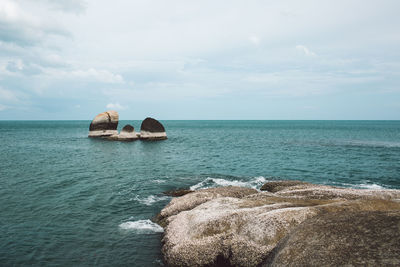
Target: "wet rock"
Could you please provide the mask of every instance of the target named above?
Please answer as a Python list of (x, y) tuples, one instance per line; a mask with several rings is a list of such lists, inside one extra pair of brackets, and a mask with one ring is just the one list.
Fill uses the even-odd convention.
[(119, 116), (117, 111), (107, 111), (102, 113), (101, 113), (96, 116), (91, 123), (89, 129), (89, 137), (107, 137), (109, 136), (118, 134), (118, 131), (117, 131)]
[(172, 266), (214, 266), (222, 263), (228, 266), (256, 266), (266, 261), (282, 239), (288, 236), (295, 229), (312, 218), (316, 218), (325, 214), (353, 212), (371, 212), (380, 211), (384, 212), (400, 210), (400, 190), (367, 190), (339, 188), (326, 186), (284, 181), (280, 184), (275, 184), (274, 188), (282, 188), (275, 193), (269, 192), (260, 192), (253, 189), (237, 187), (223, 187), (199, 190), (172, 200), (160, 213), (157, 217), (157, 222), (165, 228), (162, 252), (167, 263)]
[(155, 119), (147, 117), (143, 122), (142, 121), (140, 135), (140, 139), (147, 140), (162, 140), (167, 139), (167, 137), (164, 126), (158, 121)]
[(195, 191), (188, 189), (178, 189), (174, 190), (171, 190), (163, 192), (163, 194), (168, 195), (166, 196), (179, 197)]
[(134, 127), (128, 124), (129, 125), (125, 125), (119, 134), (111, 135), (113, 136), (108, 137), (109, 140), (124, 141), (131, 141), (138, 140), (139, 138), (139, 134), (134, 131)]
[(305, 182), (294, 180), (281, 180), (279, 181), (271, 181), (264, 184), (260, 189), (262, 191), (276, 192), (284, 189), (290, 187), (294, 186), (310, 184)]
[(285, 237), (273, 251), (266, 261), (262, 266), (400, 266), (400, 210), (395, 211), (349, 211), (328, 213), (306, 220)]

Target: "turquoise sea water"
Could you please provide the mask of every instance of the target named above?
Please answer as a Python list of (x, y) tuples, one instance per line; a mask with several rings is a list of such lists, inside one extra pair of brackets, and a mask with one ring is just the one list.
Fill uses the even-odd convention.
[[(171, 200), (161, 192), (178, 188), (200, 188), (225, 185), (239, 185), (259, 188), (266, 180), (283, 179), (297, 179), (316, 183), (359, 188), (400, 188), (400, 121), (162, 121), (170, 139), (158, 142), (114, 142), (87, 138), (90, 121), (0, 121), (1, 144), (0, 149), (0, 266), (34, 265), (39, 266), (163, 266), (160, 250), (161, 229), (149, 221), (156, 214)], [(119, 128), (128, 123), (140, 128), (140, 121), (120, 121)]]

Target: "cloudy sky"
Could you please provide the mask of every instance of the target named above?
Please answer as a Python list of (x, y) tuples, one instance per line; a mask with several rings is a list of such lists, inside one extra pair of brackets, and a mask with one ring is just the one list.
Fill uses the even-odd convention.
[(118, 110), (121, 119), (142, 119), (148, 115), (161, 119), (400, 119), (400, 0), (295, 1), (248, 1), (128, 0), (0, 0), (0, 119), (92, 119), (96, 114), (109, 109)]

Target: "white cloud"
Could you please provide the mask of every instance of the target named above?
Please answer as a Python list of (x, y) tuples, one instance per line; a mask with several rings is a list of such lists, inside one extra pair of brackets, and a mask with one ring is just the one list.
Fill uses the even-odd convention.
[(117, 102), (113, 103), (110, 103), (106, 105), (107, 110), (108, 109), (112, 109), (121, 110), (127, 109), (127, 107), (122, 105)]
[(31, 3), (27, 5), (19, 5), (17, 1), (1, 0), (0, 3), (0, 41), (8, 43), (12, 43), (22, 47), (33, 46), (46, 42), (53, 36), (60, 36), (67, 37), (71, 35), (64, 27), (60, 25), (58, 21), (50, 16), (44, 16), (40, 13), (44, 11), (39, 12), (40, 9), (35, 8), (38, 12), (33, 12), (28, 9), (31, 7), (36, 7)]
[(307, 46), (302, 45), (298, 45), (297, 44), (296, 49), (304, 53), (305, 55), (310, 56), (315, 56), (317, 55), (306, 47)]
[(53, 69), (47, 69), (45, 72), (48, 79), (53, 80), (66, 80), (79, 81), (94, 82), (98, 82), (112, 84), (117, 84), (124, 83), (123, 77), (119, 74), (115, 74), (107, 70), (98, 70), (94, 68), (90, 68), (88, 69), (77, 69), (73, 70)]
[(16, 94), (11, 91), (4, 89), (0, 87), (0, 99), (1, 101), (10, 102), (14, 102), (18, 101)]
[(6, 68), (7, 71), (13, 73), (22, 73), (26, 75), (34, 75), (39, 74), (42, 72), (41, 67), (35, 64), (30, 63), (26, 63), (21, 60), (22, 59), (16, 59), (18, 60), (10, 61), (8, 62), (5, 68)]
[(249, 39), (253, 44), (257, 46), (259, 45), (261, 40), (260, 39), (258, 36), (252, 36), (250, 37), (249, 38)]
[(71, 12), (77, 14), (81, 14), (86, 10), (87, 6), (87, 5), (86, 1), (80, 0), (41, 0), (42, 3), (49, 5), (49, 7), (56, 9), (54, 10), (59, 10), (65, 12)]
[(71, 75), (75, 78), (81, 78), (85, 79), (87, 78), (106, 83), (123, 83), (124, 81), (123, 77), (121, 75), (112, 73), (112, 72), (105, 70), (97, 70), (93, 68), (91, 68), (87, 70), (76, 70), (69, 73)]
[(4, 105), (0, 104), (0, 111), (6, 110), (8, 107)]

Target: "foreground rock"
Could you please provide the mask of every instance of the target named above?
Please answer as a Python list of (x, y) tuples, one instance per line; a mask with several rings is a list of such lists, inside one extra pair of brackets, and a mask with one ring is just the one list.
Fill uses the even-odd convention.
[(113, 135), (117, 135), (118, 133), (117, 129), (118, 125), (119, 116), (117, 111), (108, 111), (101, 113), (96, 116), (91, 123), (89, 129), (89, 137), (107, 137)]
[(142, 121), (140, 135), (140, 139), (147, 140), (163, 140), (167, 139), (167, 137), (164, 126), (158, 121), (155, 119), (147, 117), (143, 122)]
[(119, 134), (111, 135), (113, 136), (108, 137), (109, 140), (126, 141), (134, 141), (139, 139), (139, 134), (134, 131), (134, 127), (128, 124), (129, 125), (125, 125)]
[(310, 219), (299, 225), (296, 229), (283, 239), (272, 252), (263, 266), (289, 266), (295, 264), (299, 266), (343, 266), (347, 265), (368, 266), (399, 266), (400, 262), (400, 210), (395, 211), (348, 211), (328, 213)]
[[(400, 209), (400, 190), (371, 190), (349, 189), (310, 184), (296, 181), (282, 181), (263, 186), (270, 191), (260, 192), (253, 189), (236, 187), (225, 187), (199, 190), (174, 199), (158, 214), (157, 222), (165, 228), (162, 250), (166, 261), (170, 266), (256, 266), (261, 264), (265, 266), (308, 265), (341, 265), (352, 264), (373, 265), (400, 264), (399, 248), (400, 244), (398, 216)], [(348, 258), (340, 247), (353, 248), (347, 251), (359, 251)], [(317, 250), (322, 249), (313, 262), (309, 259)], [(335, 217), (337, 226), (328, 227), (327, 224)], [(379, 230), (380, 224), (385, 227), (384, 232)], [(387, 240), (391, 235), (395, 240)], [(362, 246), (363, 250), (356, 248)]]

